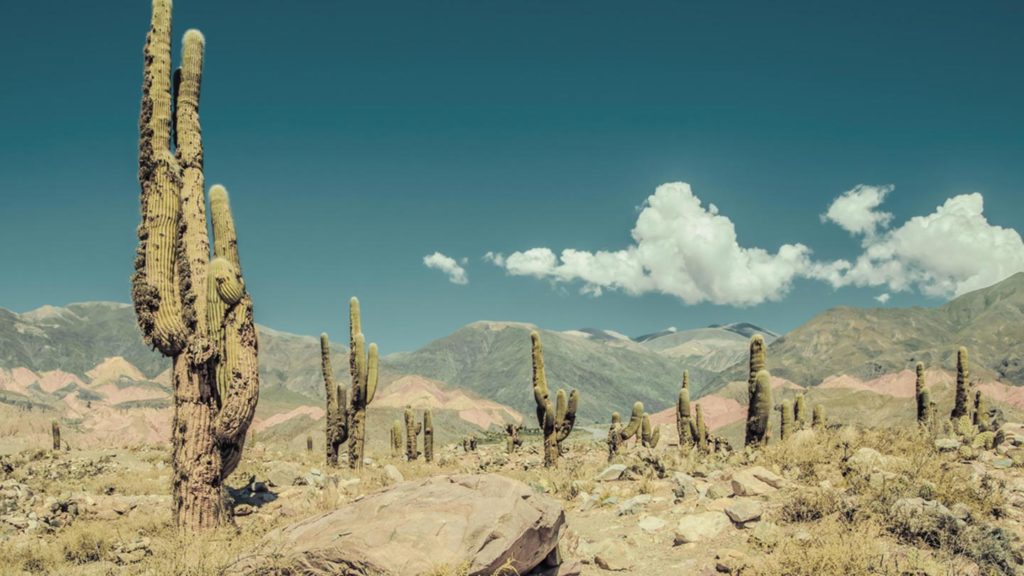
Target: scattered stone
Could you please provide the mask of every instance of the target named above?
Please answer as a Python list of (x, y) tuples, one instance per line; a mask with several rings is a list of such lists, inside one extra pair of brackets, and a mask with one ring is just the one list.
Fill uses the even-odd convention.
[(398, 469), (393, 464), (389, 464), (384, 467), (385, 474), (391, 482), (395, 483), (399, 483), (404, 481), (404, 477)]
[(715, 569), (720, 573), (733, 574), (739, 574), (749, 563), (746, 557), (743, 553), (733, 549), (722, 549), (717, 552), (715, 559), (716, 561)]
[(251, 505), (247, 504), (238, 504), (233, 509), (234, 516), (239, 517), (251, 515), (254, 511), (254, 509)]
[(675, 472), (672, 477), (675, 484), (673, 488), (673, 492), (676, 498), (681, 500), (690, 497), (695, 497), (699, 495), (699, 491), (697, 488), (695, 479), (690, 475), (680, 472)]
[(610, 540), (602, 543), (599, 547), (600, 551), (594, 556), (594, 563), (604, 570), (609, 571), (626, 571), (631, 569), (634, 564), (631, 547), (621, 540)]
[(778, 526), (770, 522), (761, 521), (750, 524), (749, 537), (749, 541), (756, 546), (766, 550), (771, 550), (778, 544), (780, 537), (780, 530)]
[(652, 533), (660, 531), (667, 523), (666, 521), (656, 516), (644, 516), (638, 523), (638, 527), (645, 532)]
[(625, 464), (613, 464), (604, 469), (596, 478), (595, 480), (604, 482), (620, 480), (625, 472), (626, 468)]
[(1004, 469), (1011, 468), (1014, 463), (1012, 459), (1006, 458), (1002, 458), (991, 461), (991, 466), (996, 469)]
[(646, 494), (642, 494), (633, 497), (620, 504), (617, 509), (617, 515), (622, 516), (636, 514), (648, 504), (652, 501), (652, 496)]
[(761, 503), (757, 501), (748, 499), (738, 499), (724, 510), (732, 521), (738, 524), (743, 524), (760, 519), (763, 513), (763, 507)]
[(734, 473), (732, 480), (733, 493), (737, 496), (762, 496), (774, 493), (787, 482), (784, 478), (760, 466), (756, 466)]
[(937, 450), (941, 452), (950, 452), (955, 451), (959, 448), (960, 444), (959, 440), (954, 438), (943, 438), (934, 440), (934, 445)]
[(683, 517), (676, 526), (674, 536), (674, 543), (678, 545), (693, 542), (699, 542), (713, 539), (726, 529), (732, 526), (730, 519), (725, 513), (718, 511), (709, 511), (701, 513), (693, 514)]

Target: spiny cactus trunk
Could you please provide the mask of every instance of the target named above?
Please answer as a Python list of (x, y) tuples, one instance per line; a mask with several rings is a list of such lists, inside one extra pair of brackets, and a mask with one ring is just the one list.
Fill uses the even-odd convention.
[(378, 352), (376, 344), (370, 344), (367, 352), (365, 338), (361, 330), (361, 313), (358, 299), (354, 297), (350, 299), (350, 354), (351, 402), (348, 409), (349, 429), (349, 464), (352, 469), (362, 468), (364, 460), (364, 455), (366, 420), (366, 408), (373, 401), (378, 381)]
[(660, 426), (652, 426), (652, 425), (648, 414), (644, 413), (641, 422), (641, 442), (644, 447), (655, 448), (659, 442), (660, 436)]
[(980, 432), (986, 432), (991, 428), (988, 413), (988, 408), (981, 390), (975, 392), (973, 419), (973, 424), (977, 427)]
[(522, 441), (519, 436), (520, 426), (512, 423), (506, 425), (506, 432), (507, 436), (506, 441), (507, 452), (510, 454), (514, 453), (522, 444)]
[(423, 415), (424, 455), (425, 461), (429, 463), (433, 461), (433, 450), (434, 446), (433, 441), (433, 437), (432, 414), (430, 410), (425, 410)]
[(552, 406), (546, 378), (541, 340), (538, 332), (534, 331), (531, 333), (532, 385), (536, 406), (538, 425), (542, 432), (544, 441), (544, 463), (546, 467), (557, 467), (558, 457), (561, 453), (561, 444), (570, 434), (574, 425), (579, 393), (574, 388), (568, 398), (562, 389), (556, 395), (556, 406)]
[(770, 416), (772, 409), (771, 376), (767, 370), (762, 369), (755, 375), (753, 392), (750, 401), (746, 426), (745, 444), (749, 446), (754, 445), (766, 444), (770, 436)]
[(825, 428), (826, 422), (824, 407), (819, 404), (814, 406), (813, 412), (812, 423), (812, 428), (821, 430)]
[(349, 432), (349, 425), (347, 403), (347, 391), (342, 385), (335, 383), (331, 358), (329, 337), (326, 333), (322, 333), (320, 339), (322, 373), (325, 385), (326, 405), (325, 431), (326, 435), (326, 461), (329, 466), (337, 466), (341, 447), (348, 440)]
[(969, 401), (970, 403), (968, 352), (966, 347), (960, 347), (958, 351), (957, 360), (957, 376), (954, 408), (951, 413), (951, 419), (957, 419), (969, 415)]
[(677, 400), (676, 419), (677, 432), (680, 448), (686, 448), (694, 443), (694, 438), (692, 432), (692, 421), (689, 390), (689, 384), (688, 371), (684, 371), (682, 386)]
[(52, 437), (52, 446), (54, 451), (59, 451), (61, 448), (61, 432), (59, 422), (53, 419), (51, 427)]
[(312, 453), (313, 449), (313, 439), (311, 435), (307, 435), (306, 442), (306, 448), (308, 453)]
[(184, 34), (181, 67), (174, 76), (172, 108), (171, 55), (171, 0), (153, 0), (151, 24), (145, 47), (143, 92), (140, 112), (139, 172), (141, 213), (131, 295), (144, 340), (172, 360), (172, 383), (174, 391), (174, 419), (172, 425), (172, 495), (176, 525), (185, 530), (211, 529), (228, 521), (222, 493), (223, 480), (237, 467), (258, 398), (257, 346), (251, 299), (246, 293), (238, 258), (237, 239), (225, 189), (215, 185), (209, 192), (213, 234), (213, 255), (208, 235), (202, 146), (198, 109), (205, 39), (194, 29)]
[(702, 405), (696, 403), (695, 410), (695, 417), (691, 425), (691, 434), (694, 438), (694, 442), (699, 451), (704, 453), (708, 452), (709, 446), (708, 444), (709, 436), (703, 414)]
[(928, 423), (930, 415), (930, 396), (929, 392), (925, 387), (925, 382), (924, 367), (923, 363), (918, 362), (916, 366), (916, 381), (915, 385), (916, 407), (916, 419), (919, 424), (925, 425)]
[(793, 402), (789, 400), (784, 400), (780, 406), (780, 440), (784, 441), (792, 437), (794, 429), (794, 409)]
[(613, 412), (608, 437), (609, 461), (618, 453), (621, 446), (626, 443), (629, 439), (642, 433), (641, 429), (643, 424), (644, 408), (642, 402), (636, 402), (633, 407), (631, 417), (629, 422), (625, 427), (621, 423), (619, 412)]
[(805, 395), (801, 393), (796, 396), (794, 403), (794, 424), (796, 428), (804, 429), (809, 422), (806, 405)]
[(395, 420), (390, 431), (390, 436), (391, 456), (396, 459), (402, 452), (402, 422)]
[(407, 407), (404, 412), (404, 416), (406, 432), (406, 459), (411, 462), (419, 458), (420, 453), (417, 446), (417, 438), (422, 430), (422, 424), (415, 422), (415, 416), (411, 408)]

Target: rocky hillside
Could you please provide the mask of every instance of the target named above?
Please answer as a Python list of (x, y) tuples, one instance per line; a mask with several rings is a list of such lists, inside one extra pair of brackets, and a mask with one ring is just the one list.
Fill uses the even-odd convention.
[[(1024, 385), (1024, 364), (1020, 344), (1024, 339), (1024, 273), (1019, 273), (993, 286), (966, 294), (936, 308), (884, 308), (862, 309), (840, 307), (824, 312), (772, 343), (768, 349), (769, 367), (772, 374), (803, 386), (816, 386), (832, 375), (846, 375), (865, 380), (904, 370), (921, 360), (930, 368), (955, 369), (957, 348), (962, 345), (970, 349), (972, 377), (978, 380), (996, 380), (1015, 385)], [(746, 364), (741, 361), (725, 372), (715, 387), (746, 378)]]

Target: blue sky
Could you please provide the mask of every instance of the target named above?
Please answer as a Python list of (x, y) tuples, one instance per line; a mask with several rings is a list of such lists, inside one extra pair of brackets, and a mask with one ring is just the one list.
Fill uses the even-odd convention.
[[(358, 294), (364, 305), (364, 331), (387, 352), (412, 349), (478, 318), (528, 321), (556, 329), (597, 326), (635, 334), (743, 320), (786, 332), (831, 305), (878, 306), (877, 296), (890, 294), (886, 306), (935, 305), (957, 291), (1020, 268), (1024, 253), (1015, 230), (1024, 216), (1024, 35), (1024, 10), (1018, 2), (780, 3), (604, 2), (302, 2), (177, 0), (174, 38), (194, 26), (208, 38), (201, 108), (208, 184), (223, 183), (231, 191), (246, 277), (260, 323), (291, 332), (344, 334), (347, 296)], [(146, 1), (71, 2), (6, 2), (0, 40), (0, 166), (2, 197), (0, 306), (15, 310), (86, 300), (127, 300), (137, 220), (136, 146), (143, 43), (150, 9)], [(728, 250), (709, 256), (686, 234), (649, 241), (641, 259), (628, 253), (640, 208), (661, 184), (686, 181), (661, 203), (679, 229), (705, 219)], [(642, 275), (627, 282), (593, 261), (581, 270), (549, 262), (538, 268), (513, 267), (506, 258), (532, 249), (610, 251)], [(735, 288), (755, 248), (763, 248), (774, 285)], [(468, 284), (454, 284), (422, 259), (437, 251), (465, 263)], [(861, 184), (896, 188), (862, 188), (833, 221), (821, 220), (837, 197)], [(774, 258), (781, 246), (801, 244), (811, 251), (784, 261)], [(735, 230), (736, 250), (729, 250), (727, 225), (706, 215), (711, 203)], [(869, 250), (877, 257), (854, 270), (833, 267), (840, 258), (853, 264)], [(909, 218), (931, 216), (930, 226), (904, 227)], [(487, 252), (504, 255), (505, 269), (483, 259)], [(693, 249), (695, 261), (671, 255)]]

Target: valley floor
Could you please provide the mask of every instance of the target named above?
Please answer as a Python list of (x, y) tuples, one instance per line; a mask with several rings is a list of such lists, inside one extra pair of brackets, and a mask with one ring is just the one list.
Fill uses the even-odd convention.
[[(936, 439), (913, 428), (863, 431), (848, 428), (801, 431), (758, 452), (727, 456), (684, 453), (667, 442), (653, 450), (630, 446), (609, 465), (603, 443), (574, 439), (556, 471), (543, 469), (537, 444), (528, 444), (520, 454), (506, 455), (503, 445), (484, 445), (468, 455), (453, 445), (440, 450), (435, 463), (376, 456), (362, 471), (324, 468), (321, 454), (280, 452), (257, 444), (229, 482), (237, 526), (193, 540), (178, 536), (170, 523), (170, 472), (168, 451), (158, 447), (60, 452), (25, 450), (0, 459), (0, 574), (118, 575), (123, 574), (182, 574), (198, 576), (232, 574), (233, 566), (251, 554), (267, 531), (339, 505), (398, 481), (437, 474), (494, 472), (515, 478), (562, 501), (568, 518), (561, 549), (565, 558), (579, 562), (582, 575), (633, 574), (903, 575), (1022, 574), (1021, 539), (1024, 534), (1024, 449), (1024, 429), (1007, 423), (1005, 444), (989, 451), (971, 439)], [(456, 568), (439, 566), (434, 576), (460, 574)]]

